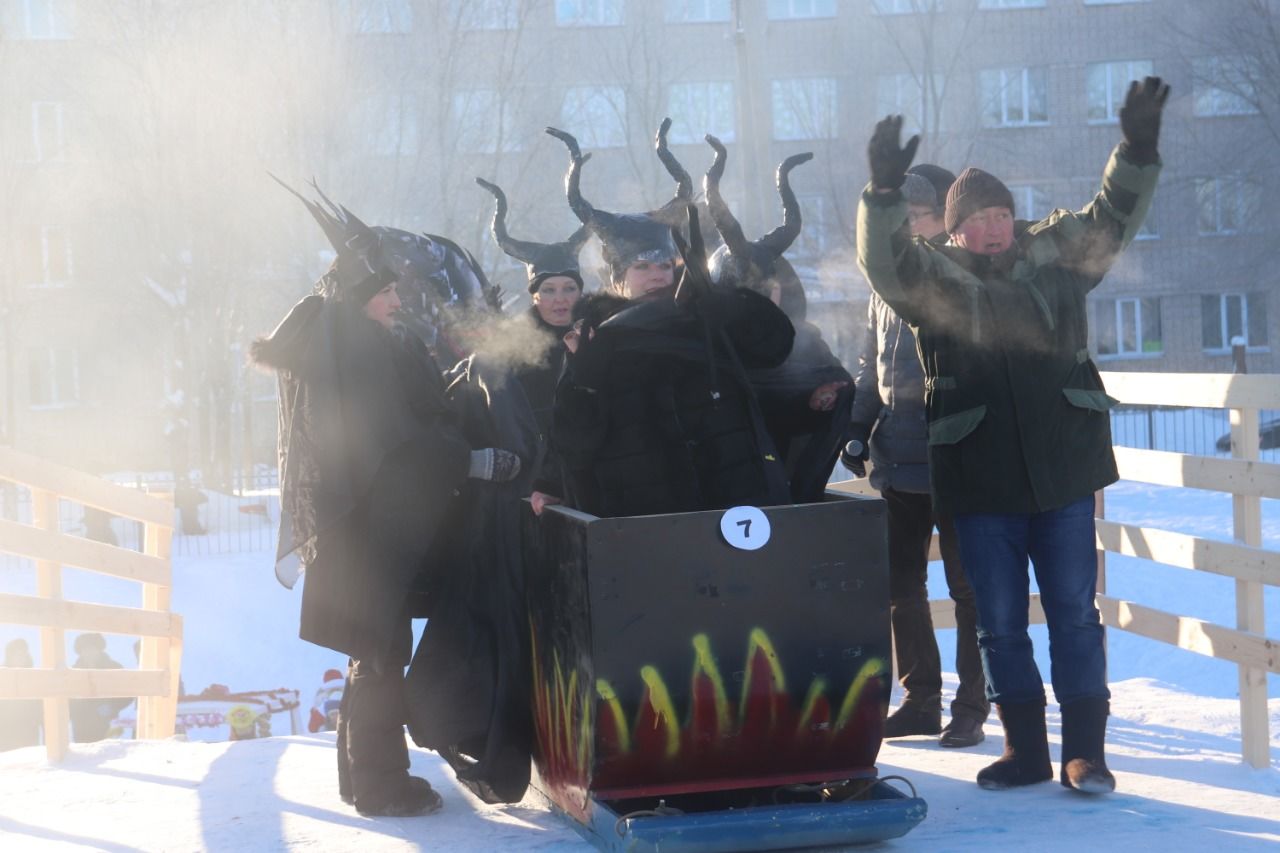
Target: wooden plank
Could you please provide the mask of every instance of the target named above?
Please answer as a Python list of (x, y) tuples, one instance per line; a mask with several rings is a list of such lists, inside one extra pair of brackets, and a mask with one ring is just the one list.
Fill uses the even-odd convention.
[(1114, 451), (1121, 479), (1161, 485), (1195, 488), (1218, 491), (1253, 497), (1280, 498), (1280, 464), (1234, 459), (1222, 459), (1116, 446)]
[[(1261, 668), (1241, 666), (1237, 675), (1241, 709), (1242, 757), (1251, 767), (1262, 768), (1270, 765), (1267, 675)], [(1236, 605), (1236, 628), (1254, 634), (1265, 633), (1264, 596), (1263, 584), (1257, 581), (1240, 579), (1235, 583)], [(1251, 462), (1259, 458), (1259, 411), (1252, 408), (1233, 408), (1230, 413), (1232, 456)], [(1262, 541), (1261, 498), (1236, 494), (1233, 498), (1233, 532), (1236, 540), (1248, 546), (1261, 547)]]
[(0, 623), (39, 626), (63, 630), (88, 631), (115, 634), (145, 636), (172, 636), (178, 621), (173, 613), (148, 611), (143, 609), (23, 595), (0, 593)]
[(101, 509), (111, 514), (173, 528), (174, 522), (173, 503), (102, 479), (10, 448), (0, 448), (0, 478), (27, 485), (34, 489), (51, 492), (77, 503)]
[[(43, 727), (47, 756), (50, 762), (62, 761), (68, 751), (70, 738), (69, 707), (64, 697), (48, 697), (43, 703)], [(58, 502), (56, 493), (32, 488), (32, 511), (34, 528), (47, 535), (57, 531), (59, 525)], [(40, 632), (40, 665), (55, 671), (65, 667), (65, 633), (57, 627), (42, 626)], [(62, 600), (61, 566), (52, 560), (40, 559), (35, 563), (37, 578), (37, 594), (44, 599), (58, 601)], [(1, 689), (0, 695), (10, 695)]]
[(1240, 408), (1271, 409), (1280, 408), (1280, 386), (1274, 375), (1249, 374), (1154, 373), (1144, 372), (1102, 372), (1102, 378), (1108, 393), (1127, 404), (1215, 408)]
[(858, 478), (827, 485), (827, 489), (833, 491), (845, 494), (849, 494), (880, 498), (880, 493), (872, 487), (868, 478)]
[(83, 669), (71, 668), (56, 670), (41, 668), (0, 668), (0, 694), (8, 698), (111, 698), (159, 695), (167, 691), (170, 678), (167, 670), (100, 669)]
[(1263, 669), (1269, 672), (1280, 674), (1280, 641), (1255, 634), (1240, 631), (1189, 617), (1164, 612), (1128, 601), (1098, 595), (1097, 603), (1102, 615), (1104, 624), (1203, 655)]
[(0, 550), (20, 556), (42, 560), (135, 581), (168, 585), (171, 578), (168, 561), (127, 549), (7, 520), (0, 520)]
[[(168, 703), (163, 697), (149, 697), (138, 701), (137, 736), (142, 739), (157, 739), (171, 735), (174, 724), (172, 716), (167, 715)], [(166, 663), (169, 656), (169, 637), (143, 637), (140, 646), (140, 667), (146, 669), (159, 669)], [(171, 531), (167, 528), (147, 523), (144, 530), (144, 551), (149, 556), (169, 562)], [(170, 605), (170, 587), (153, 584), (143, 584), (143, 609), (150, 611), (167, 612)]]
[(1242, 580), (1280, 586), (1280, 552), (1229, 542), (1206, 539), (1182, 533), (1097, 519), (1096, 524), (1098, 544), (1110, 552), (1147, 559), (1173, 567), (1202, 571)]

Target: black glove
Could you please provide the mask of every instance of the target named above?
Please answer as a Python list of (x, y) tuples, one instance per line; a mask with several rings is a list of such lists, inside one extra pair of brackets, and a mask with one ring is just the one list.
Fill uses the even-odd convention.
[(1147, 77), (1140, 83), (1136, 81), (1131, 82), (1124, 105), (1120, 110), (1119, 117), (1122, 133), (1132, 159), (1140, 165), (1156, 162), (1162, 112), (1171, 88), (1158, 77)]
[(873, 188), (877, 190), (896, 190), (904, 183), (906, 172), (914, 158), (920, 140), (919, 135), (913, 136), (904, 147), (899, 146), (903, 118), (899, 115), (891, 115), (878, 122), (868, 145), (868, 157)]
[(846, 434), (848, 440), (840, 454), (840, 462), (856, 478), (866, 477), (866, 467), (865, 463), (869, 455), (868, 441), (869, 437), (869, 429), (855, 424)]

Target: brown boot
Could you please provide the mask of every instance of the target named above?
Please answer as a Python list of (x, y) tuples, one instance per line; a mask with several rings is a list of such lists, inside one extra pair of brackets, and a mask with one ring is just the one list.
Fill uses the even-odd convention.
[(998, 790), (1034, 784), (1052, 779), (1052, 769), (1049, 754), (1043, 701), (1029, 703), (997, 705), (997, 712), (1005, 733), (1004, 751), (1001, 757), (977, 773), (977, 782), (983, 789)]
[(1062, 762), (1060, 782), (1065, 787), (1085, 793), (1108, 793), (1115, 790), (1115, 779), (1105, 763), (1105, 734), (1106, 720), (1109, 714), (1109, 700), (1090, 696), (1061, 706), (1062, 722)]

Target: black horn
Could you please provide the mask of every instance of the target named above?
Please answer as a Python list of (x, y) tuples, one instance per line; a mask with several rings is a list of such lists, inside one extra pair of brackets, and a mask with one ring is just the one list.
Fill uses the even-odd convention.
[(577, 138), (565, 131), (550, 127), (546, 127), (545, 132), (562, 142), (568, 149), (570, 156), (570, 166), (565, 178), (568, 203), (575, 214), (584, 225), (590, 226), (595, 218), (595, 208), (583, 198), (580, 188), (581, 165), (589, 158), (583, 156)]
[(541, 245), (512, 238), (506, 229), (506, 218), (508, 210), (507, 198), (500, 187), (477, 176), (475, 180), (477, 184), (490, 192), (495, 198), (495, 211), (491, 226), (493, 236), (497, 244), (507, 255), (526, 263), (533, 262), (541, 250)]
[(721, 141), (715, 136), (708, 134), (705, 139), (715, 152), (713, 161), (704, 178), (704, 189), (711, 218), (732, 256), (745, 260), (749, 257), (749, 245), (740, 224), (729, 209), (720, 192), (719, 186), (727, 160), (727, 150)]
[(757, 245), (779, 257), (786, 251), (800, 234), (802, 222), (799, 204), (790, 184), (789, 173), (795, 167), (812, 159), (812, 152), (805, 152), (786, 158), (778, 167), (776, 180), (783, 207), (783, 224), (767, 234), (758, 241)]
[(669, 117), (663, 120), (656, 134), (655, 141), (655, 148), (657, 155), (669, 174), (676, 181), (676, 192), (672, 199), (651, 214), (655, 218), (672, 225), (684, 225), (687, 221), (686, 205), (693, 199), (693, 180), (688, 172), (669, 149), (667, 137), (672, 121)]

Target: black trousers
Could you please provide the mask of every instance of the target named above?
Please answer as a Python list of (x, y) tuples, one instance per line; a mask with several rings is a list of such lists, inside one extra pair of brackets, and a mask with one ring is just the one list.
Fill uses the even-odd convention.
[(930, 495), (885, 489), (881, 493), (887, 504), (890, 577), (890, 611), (900, 681), (906, 693), (903, 704), (922, 710), (941, 709), (941, 663), (928, 602), (927, 583), (928, 551), (933, 529), (937, 525), (949, 593), (955, 604), (957, 632), (955, 665), (960, 684), (951, 707), (951, 717), (987, 718), (990, 708), (985, 693), (985, 683), (977, 640), (977, 614), (973, 591), (963, 571), (957, 537), (950, 517), (935, 515)]
[(371, 661), (350, 659), (338, 716), (337, 738), (339, 793), (344, 798), (358, 803), (364, 798), (377, 798), (385, 792), (395, 790), (406, 782), (410, 763), (405, 737), (405, 726), (408, 716), (405, 700), (404, 668), (409, 662), (412, 643), (411, 622), (406, 612), (397, 628), (394, 648), (380, 669)]

